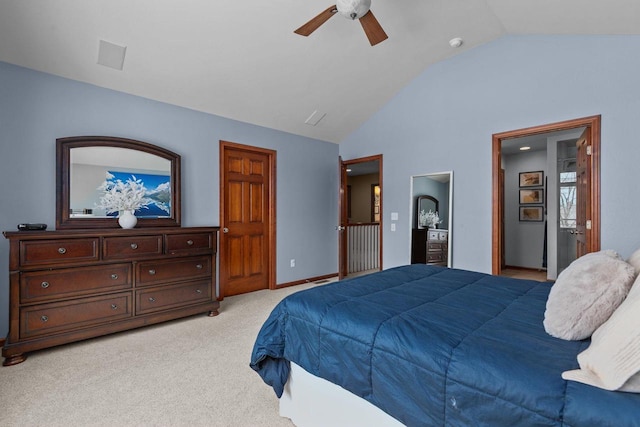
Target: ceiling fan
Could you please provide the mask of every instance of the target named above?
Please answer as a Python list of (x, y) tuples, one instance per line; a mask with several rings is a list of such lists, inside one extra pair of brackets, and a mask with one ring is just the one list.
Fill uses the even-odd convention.
[(371, 0), (337, 0), (336, 5), (331, 6), (294, 31), (296, 34), (308, 36), (317, 29), (336, 13), (338, 13), (351, 20), (359, 19), (359, 20), (370, 43), (373, 46), (387, 39), (388, 37), (375, 17), (370, 10)]

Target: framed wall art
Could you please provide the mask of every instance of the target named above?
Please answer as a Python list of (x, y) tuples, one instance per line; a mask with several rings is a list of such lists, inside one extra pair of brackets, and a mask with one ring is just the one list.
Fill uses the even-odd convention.
[(519, 198), (520, 204), (540, 204), (544, 203), (544, 189), (528, 189), (524, 190), (520, 189), (519, 192)]
[(380, 222), (380, 198), (381, 190), (379, 184), (371, 184), (371, 222)]
[(519, 211), (519, 220), (525, 222), (539, 222), (543, 221), (543, 206), (520, 206)]
[(544, 173), (543, 171), (533, 171), (529, 172), (523, 172), (519, 173), (519, 187), (535, 187), (543, 185)]

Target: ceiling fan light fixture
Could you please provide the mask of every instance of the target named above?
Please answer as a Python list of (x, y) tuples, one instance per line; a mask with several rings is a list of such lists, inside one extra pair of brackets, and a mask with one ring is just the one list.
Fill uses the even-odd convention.
[(371, 45), (374, 46), (389, 38), (374, 15), (370, 10), (371, 0), (337, 0), (336, 5), (329, 7), (314, 17), (309, 21), (293, 32), (303, 36), (309, 36), (335, 14), (338, 13), (352, 20), (358, 19)]
[(369, 11), (371, 4), (371, 0), (337, 0), (336, 4), (336, 8), (338, 12), (343, 16), (347, 18), (352, 20), (359, 19), (363, 16)]

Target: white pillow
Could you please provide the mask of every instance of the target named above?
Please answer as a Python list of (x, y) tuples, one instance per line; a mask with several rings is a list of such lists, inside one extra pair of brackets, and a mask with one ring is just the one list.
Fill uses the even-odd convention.
[(640, 249), (638, 249), (631, 255), (627, 262), (634, 267), (635, 271), (636, 274), (640, 274)]
[(594, 332), (590, 346), (584, 351), (578, 355), (578, 362), (581, 369), (563, 372), (562, 377), (567, 380), (573, 380), (608, 390), (613, 390), (640, 393), (640, 277), (638, 277), (627, 297), (607, 321)]
[(583, 255), (573, 262), (560, 274), (551, 289), (546, 306), (544, 325), (546, 332), (555, 337), (568, 340), (579, 340), (587, 338), (601, 325), (606, 321), (625, 298), (635, 278), (635, 272), (632, 266), (620, 258), (616, 252), (608, 250)]

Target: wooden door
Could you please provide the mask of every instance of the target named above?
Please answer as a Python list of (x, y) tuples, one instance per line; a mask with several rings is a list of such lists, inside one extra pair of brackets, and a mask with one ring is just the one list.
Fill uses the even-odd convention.
[(339, 209), (340, 213), (340, 222), (337, 228), (339, 243), (339, 280), (343, 279), (348, 273), (347, 244), (347, 231), (346, 229), (348, 221), (348, 203), (349, 203), (347, 195), (347, 177), (346, 166), (340, 156), (339, 160), (340, 164), (340, 172), (341, 176), (340, 181)]
[(220, 204), (220, 224), (222, 232), (220, 238), (220, 297), (229, 296), (269, 288), (275, 288), (273, 259), (275, 259), (275, 184), (275, 152), (221, 141), (220, 148), (221, 175)]
[[(505, 249), (505, 223), (504, 219), (505, 203), (504, 191), (505, 179), (505, 170), (500, 168), (500, 173), (499, 178), (500, 182), (498, 190), (499, 192), (499, 204), (500, 226), (499, 230), (500, 236), (501, 247)], [(500, 268), (503, 269), (506, 267), (506, 255), (504, 250), (501, 251)]]
[(592, 176), (591, 175), (591, 152), (590, 133), (588, 128), (582, 134), (576, 143), (577, 149), (576, 184), (577, 188), (576, 197), (576, 241), (577, 239), (576, 257), (578, 258), (588, 253), (591, 246), (591, 220), (592, 216), (591, 209), (591, 192), (590, 192)]

